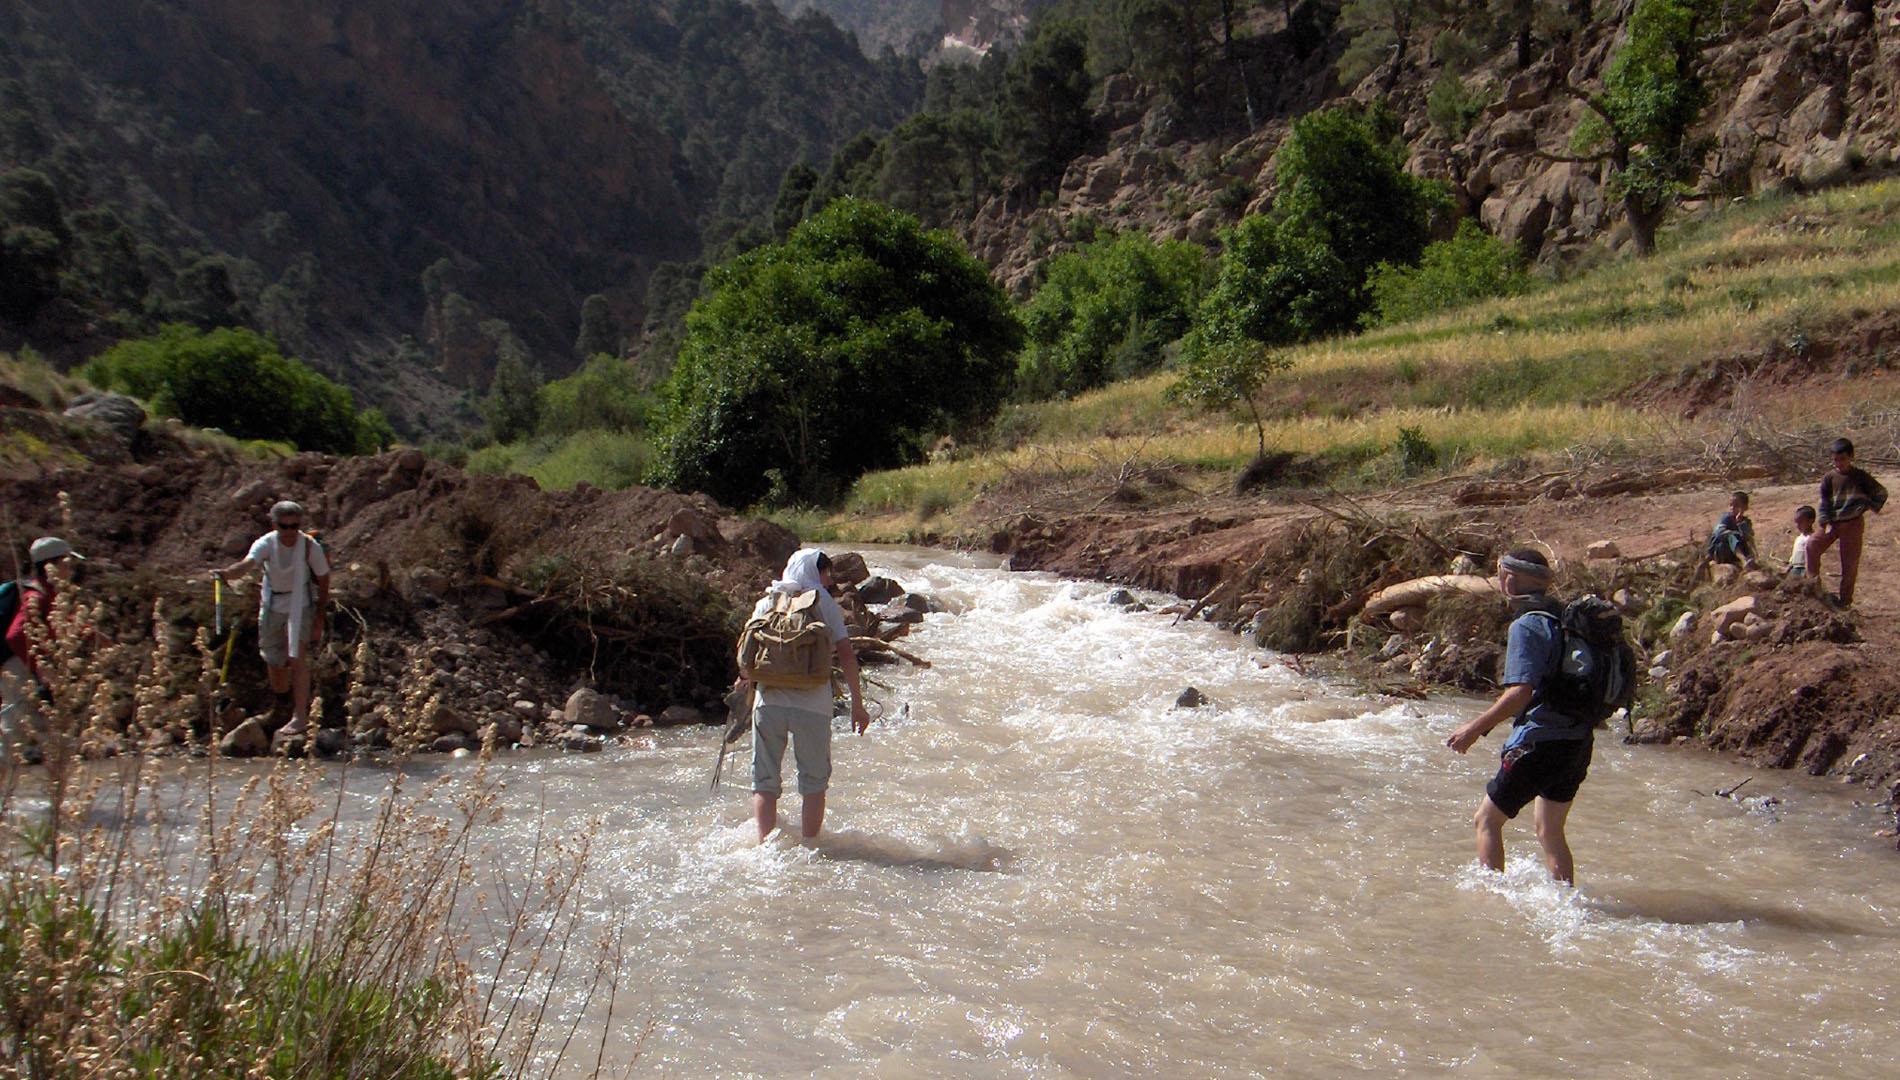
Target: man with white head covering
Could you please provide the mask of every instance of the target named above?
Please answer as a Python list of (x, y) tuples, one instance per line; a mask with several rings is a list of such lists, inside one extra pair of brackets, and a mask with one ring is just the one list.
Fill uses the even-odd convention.
[[(789, 736), (795, 759), (801, 803), (801, 833), (807, 840), (818, 836), (822, 828), (831, 769), (830, 727), (834, 698), (828, 677), (819, 686), (797, 687), (758, 685), (753, 724), (752, 807), (761, 843), (777, 828), (777, 802), (781, 792), (783, 756)], [(829, 593), (832, 584), (829, 557), (820, 550), (808, 549), (793, 553), (783, 573), (753, 610), (754, 621), (770, 615), (779, 597), (799, 597), (815, 592), (815, 608), (833, 648), (837, 667), (844, 677), (850, 697), (853, 730), (862, 735), (871, 721), (862, 701), (860, 672), (842, 610)], [(753, 684), (742, 675), (737, 684), (742, 690)]]
[(304, 514), (300, 504), (282, 500), (271, 507), (270, 518), (274, 528), (254, 542), (245, 558), (229, 566), (211, 571), (219, 579), (260, 567), (263, 571), (259, 615), (259, 647), (268, 668), (271, 688), (276, 695), (291, 695), (291, 718), (281, 731), (292, 736), (307, 731), (311, 684), (308, 656), (323, 641), (330, 593), (331, 566), (319, 542), (301, 530)]
[(1534, 827), (1552, 877), (1563, 884), (1574, 884), (1574, 863), (1565, 835), (1566, 816), (1588, 770), (1593, 750), (1593, 725), (1561, 713), (1544, 700), (1547, 684), (1563, 670), (1564, 635), (1560, 623), (1562, 608), (1545, 594), (1554, 574), (1543, 553), (1528, 548), (1512, 551), (1499, 561), (1499, 585), (1513, 605), (1514, 618), (1510, 626), (1499, 684), (1505, 689), (1488, 709), (1450, 735), (1446, 745), (1462, 755), (1479, 739), (1508, 718), (1514, 727), (1503, 748), (1499, 771), (1486, 787), (1486, 796), (1474, 817), (1479, 862), (1490, 870), (1503, 871), (1503, 826), (1534, 800)]

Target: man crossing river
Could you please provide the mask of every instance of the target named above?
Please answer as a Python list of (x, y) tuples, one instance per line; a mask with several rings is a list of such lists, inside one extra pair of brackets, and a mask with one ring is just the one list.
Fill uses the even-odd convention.
[(1574, 885), (1574, 864), (1565, 834), (1566, 815), (1588, 771), (1593, 749), (1592, 725), (1557, 712), (1544, 699), (1545, 685), (1561, 672), (1563, 637), (1553, 602), (1545, 595), (1553, 574), (1545, 555), (1533, 549), (1518, 549), (1500, 559), (1498, 583), (1512, 603), (1515, 616), (1509, 628), (1501, 685), (1505, 688), (1493, 705), (1449, 736), (1446, 744), (1461, 755), (1504, 720), (1512, 720), (1513, 729), (1503, 748), (1500, 769), (1486, 787), (1486, 795), (1474, 817), (1479, 863), (1499, 872), (1504, 866), (1503, 826), (1534, 800), (1534, 827), (1553, 879)]

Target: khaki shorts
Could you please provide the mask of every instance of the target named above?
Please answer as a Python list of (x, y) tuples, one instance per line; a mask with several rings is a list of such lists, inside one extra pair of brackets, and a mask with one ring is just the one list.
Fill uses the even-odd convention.
[[(259, 632), (259, 650), (266, 664), (272, 667), (284, 667), (290, 663), (288, 637), (289, 613), (272, 609), (264, 613)], [(302, 638), (305, 658), (309, 655), (311, 633), (315, 620), (315, 608), (307, 608), (304, 614), (304, 632)]]
[(753, 792), (777, 796), (781, 791), (783, 758), (788, 736), (791, 740), (798, 775), (798, 790), (801, 795), (823, 794), (827, 789), (831, 770), (830, 746), (831, 738), (830, 716), (807, 711), (775, 706), (760, 706), (755, 709), (753, 726), (752, 787)]

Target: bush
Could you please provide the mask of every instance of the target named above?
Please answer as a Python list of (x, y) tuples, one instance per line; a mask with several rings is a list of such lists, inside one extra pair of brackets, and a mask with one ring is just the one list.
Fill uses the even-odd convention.
[(1047, 279), (1023, 310), (1027, 344), (1018, 364), (1018, 394), (1029, 399), (1074, 395), (1115, 379), (1149, 371), (1160, 365), (1163, 346), (1184, 334), (1202, 290), (1204, 254), (1195, 246), (1178, 240), (1156, 243), (1142, 234), (1130, 233), (1102, 239), (1046, 263)]
[(1477, 88), (1471, 88), (1452, 70), (1446, 69), (1432, 85), (1427, 97), (1427, 116), (1435, 127), (1450, 138), (1461, 139), (1468, 133), (1479, 117), (1494, 99), (1494, 89), (1489, 83)]
[(848, 197), (801, 223), (784, 243), (761, 247), (710, 273), (709, 295), (694, 305), (676, 369), (664, 388), (659, 477), (671, 486), (707, 492), (730, 504), (750, 505), (768, 493), (767, 469), (779, 468), (784, 478), (779, 497), (826, 503), (861, 473), (914, 459), (932, 432), (986, 419), (1003, 399), (1023, 329), (986, 269), (949, 233), (924, 230), (913, 216)]
[(653, 396), (642, 387), (640, 376), (632, 364), (616, 356), (595, 355), (571, 376), (548, 383), (539, 389), (537, 432), (542, 435), (569, 435), (588, 430), (635, 432), (646, 429), (653, 406)]
[(618, 490), (644, 482), (653, 466), (652, 447), (642, 433), (590, 429), (565, 435), (542, 436), (514, 443), (490, 445), (467, 455), (466, 468), (474, 474), (517, 474), (531, 477), (546, 490), (568, 490), (583, 482), (607, 490)]
[(296, 360), (284, 357), (271, 341), (247, 329), (198, 330), (184, 325), (169, 325), (154, 337), (119, 343), (86, 365), (81, 376), (100, 388), (127, 393), (150, 402), (154, 410), (200, 427), (214, 427), (241, 439), (286, 440), (301, 449), (344, 454), (376, 452), (386, 446), (391, 433), (380, 413), (359, 415), (349, 391)]
[(1527, 291), (1531, 282), (1514, 247), (1486, 234), (1473, 219), (1464, 220), (1451, 240), (1429, 244), (1416, 267), (1382, 263), (1373, 268), (1367, 282), (1374, 309), (1363, 320), (1369, 325), (1387, 325), (1457, 308), (1491, 297), (1517, 295)]

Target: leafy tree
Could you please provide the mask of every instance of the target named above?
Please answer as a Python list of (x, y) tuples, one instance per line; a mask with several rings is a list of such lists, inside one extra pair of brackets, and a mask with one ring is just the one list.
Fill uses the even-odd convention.
[(1655, 235), (1665, 212), (1700, 173), (1701, 148), (1691, 143), (1690, 132), (1709, 100), (1701, 54), (1711, 44), (1732, 0), (1637, 0), (1628, 25), (1628, 37), (1609, 64), (1600, 93), (1569, 87), (1591, 109), (1573, 136), (1573, 146), (1589, 161), (1608, 161), (1611, 166), (1611, 192), (1620, 200), (1638, 254), (1653, 252)]
[(619, 356), (621, 351), (620, 331), (607, 300), (602, 294), (591, 294), (583, 302), (580, 315), (580, 327), (575, 347), (576, 357), (584, 363), (596, 355)]
[(121, 342), (86, 365), (82, 374), (96, 385), (147, 399), (155, 410), (197, 426), (214, 427), (241, 438), (289, 441), (301, 449), (337, 453), (365, 453), (380, 449), (391, 438), (387, 422), (374, 409), (360, 416), (347, 390), (296, 360), (284, 357), (272, 342), (249, 329), (229, 328), (207, 331), (176, 324), (164, 327), (155, 337)]
[(1038, 22), (1031, 36), (1010, 62), (1004, 74), (1003, 109), (1006, 148), (1017, 176), (1033, 189), (1047, 189), (1057, 182), (1070, 161), (1084, 148), (1091, 134), (1088, 100), (1092, 85), (1088, 69), (1089, 55), (1087, 25), (1076, 19), (1048, 18)]
[(1218, 346), (1247, 341), (1275, 345), (1292, 343), (1347, 326), (1357, 313), (1352, 301), (1358, 283), (1337, 255), (1307, 222), (1265, 215), (1251, 215), (1226, 234), (1214, 284), (1201, 303), (1194, 326), (1184, 342), (1184, 357), (1190, 366), (1198, 364), (1203, 353)]
[(1432, 17), (1432, 0), (1345, 0), (1339, 11), (1337, 26), (1351, 37), (1338, 62), (1338, 71), (1342, 82), (1349, 88), (1385, 65), (1387, 73), (1382, 81), (1382, 91), (1390, 95), (1404, 69), (1412, 37)]
[(71, 239), (56, 192), (45, 174), (30, 169), (16, 169), (0, 174), (0, 315), (19, 320), (30, 319), (40, 308), (60, 294), (59, 276)]
[(493, 326), (501, 320), (491, 320), (483, 326), (496, 345), (496, 365), (487, 395), (482, 401), (480, 410), (490, 433), (496, 442), (510, 442), (533, 433), (539, 418), (539, 394), (543, 380), (542, 373), (529, 357), (525, 348), (501, 322), (500, 332)]
[(1047, 277), (1023, 311), (1027, 343), (1018, 365), (1018, 393), (1031, 398), (1077, 394), (1115, 379), (1157, 368), (1163, 347), (1186, 332), (1201, 293), (1205, 253), (1193, 244), (1173, 240), (1157, 243), (1137, 232), (1101, 238), (1081, 249), (1057, 256), (1045, 265)]
[(694, 306), (676, 368), (664, 389), (659, 477), (674, 487), (704, 491), (733, 504), (755, 503), (773, 488), (766, 470), (777, 470), (788, 497), (825, 500), (862, 472), (907, 461), (937, 429), (986, 418), (1005, 395), (1012, 357), (1021, 341), (1021, 327), (989, 273), (949, 233), (925, 231), (909, 214), (846, 197), (800, 224), (785, 242), (758, 249), (710, 273), (708, 294)]
[(1367, 271), (1379, 261), (1415, 262), (1430, 236), (1432, 214), (1449, 200), (1442, 185), (1405, 172), (1406, 151), (1393, 113), (1381, 106), (1367, 108), (1342, 107), (1315, 111), (1298, 118), (1277, 156), (1276, 176), (1279, 184), (1273, 210), (1280, 219), (1310, 227), (1339, 260), (1352, 284), (1354, 305), (1361, 303), (1357, 293)]
[(775, 199), (772, 217), (773, 237), (777, 240), (783, 240), (805, 215), (813, 192), (819, 182), (819, 176), (810, 166), (801, 161), (791, 166), (782, 179)]
[(1528, 290), (1530, 279), (1523, 269), (1521, 254), (1511, 245), (1487, 235), (1473, 219), (1462, 220), (1453, 239), (1428, 245), (1416, 267), (1383, 262), (1374, 267), (1367, 281), (1374, 309), (1364, 317), (1368, 325), (1387, 325), (1457, 308), (1490, 297), (1516, 295)]
[(1170, 398), (1204, 411), (1221, 411), (1244, 406), (1255, 425), (1258, 442), (1257, 456), (1264, 458), (1266, 454), (1263, 416), (1255, 398), (1272, 374), (1287, 367), (1290, 362), (1283, 354), (1256, 342), (1230, 339), (1200, 351), (1182, 368), (1181, 376), (1167, 392)]

